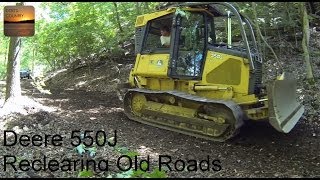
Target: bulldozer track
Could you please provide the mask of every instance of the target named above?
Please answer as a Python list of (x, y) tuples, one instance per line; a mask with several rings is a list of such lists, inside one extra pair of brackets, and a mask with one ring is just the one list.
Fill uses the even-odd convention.
[[(132, 120), (145, 124), (163, 129), (180, 133), (196, 137), (213, 141), (223, 142), (235, 136), (240, 132), (240, 128), (243, 124), (244, 115), (241, 107), (234, 102), (229, 100), (219, 100), (209, 99), (202, 97), (189, 94), (184, 92), (176, 91), (156, 91), (152, 90), (135, 88), (136, 89), (128, 89), (125, 95), (124, 100), (124, 111), (127, 116)], [(234, 127), (228, 132), (223, 132), (221, 137), (220, 135), (216, 136), (211, 135), (188, 128), (177, 127), (167, 123), (169, 121), (177, 123), (189, 123), (189, 125), (200, 125), (204, 127), (208, 127), (212, 126), (213, 129), (216, 126), (227, 126), (224, 124), (218, 124), (212, 121), (204, 119), (199, 119), (198, 121), (193, 119), (172, 117), (165, 115), (156, 116), (157, 113), (149, 113), (149, 116), (145, 114), (138, 116), (133, 113), (131, 102), (134, 93), (140, 93), (144, 95), (152, 96), (167, 95), (201, 104), (202, 105), (208, 105), (212, 106), (219, 105), (226, 108), (224, 109), (231, 113), (235, 121), (235, 123), (230, 125)]]

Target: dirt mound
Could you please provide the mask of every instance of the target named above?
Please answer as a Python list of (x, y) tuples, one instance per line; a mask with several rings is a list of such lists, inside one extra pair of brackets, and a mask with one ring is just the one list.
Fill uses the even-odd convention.
[(90, 91), (107, 92), (116, 92), (116, 87), (119, 83), (126, 82), (128, 79), (130, 71), (134, 64), (126, 62), (122, 64), (112, 60), (103, 60), (105, 61), (100, 61), (93, 63), (90, 65), (85, 64), (71, 69), (62, 71), (58, 73), (53, 76), (48, 76), (45, 81), (47, 88), (54, 91), (58, 91), (62, 89), (70, 89)]

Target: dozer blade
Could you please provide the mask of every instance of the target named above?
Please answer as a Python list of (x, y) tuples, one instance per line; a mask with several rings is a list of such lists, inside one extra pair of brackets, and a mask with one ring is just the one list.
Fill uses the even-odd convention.
[(288, 74), (283, 74), (281, 77), (274, 81), (270, 82), (267, 87), (268, 94), (269, 118), (269, 123), (277, 130), (281, 132), (287, 133), (291, 131), (301, 117), (304, 112), (304, 106), (297, 101), (296, 90), (296, 81)]

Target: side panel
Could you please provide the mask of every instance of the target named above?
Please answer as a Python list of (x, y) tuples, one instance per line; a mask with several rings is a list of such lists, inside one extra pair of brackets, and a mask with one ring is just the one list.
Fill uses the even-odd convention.
[(147, 55), (138, 55), (136, 61), (135, 65), (135, 69), (133, 73), (133, 75), (135, 75), (147, 77), (166, 78), (167, 76), (168, 68), (169, 54), (149, 54)]
[(231, 86), (235, 94), (236, 93), (246, 95), (248, 94), (249, 80), (249, 66), (248, 61), (242, 57), (235, 56), (212, 51), (209, 51), (208, 50), (203, 72), (202, 80), (201, 84), (205, 85), (209, 84), (212, 85), (216, 85), (222, 87)]

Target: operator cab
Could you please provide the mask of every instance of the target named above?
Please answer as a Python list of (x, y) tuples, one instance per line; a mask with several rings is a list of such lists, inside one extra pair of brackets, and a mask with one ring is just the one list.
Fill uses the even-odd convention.
[[(211, 5), (201, 5), (201, 3), (184, 3), (182, 8), (174, 7), (176, 10), (169, 14), (148, 21), (145, 30), (146, 32), (141, 47), (141, 55), (146, 55), (167, 54), (170, 59), (162, 61), (157, 61), (156, 65), (168, 62), (168, 67), (167, 76), (176, 79), (202, 80), (205, 60), (208, 60), (208, 52), (214, 52), (215, 58), (219, 59), (222, 54), (231, 56), (244, 58), (246, 62), (250, 64), (250, 69), (252, 74), (250, 82), (250, 92), (256, 91), (255, 89), (261, 81), (261, 58), (258, 52), (253, 30), (248, 19), (244, 18), (233, 6), (220, 3), (211, 3)], [(161, 41), (161, 27), (168, 26), (170, 33), (170, 47), (162, 46)]]

